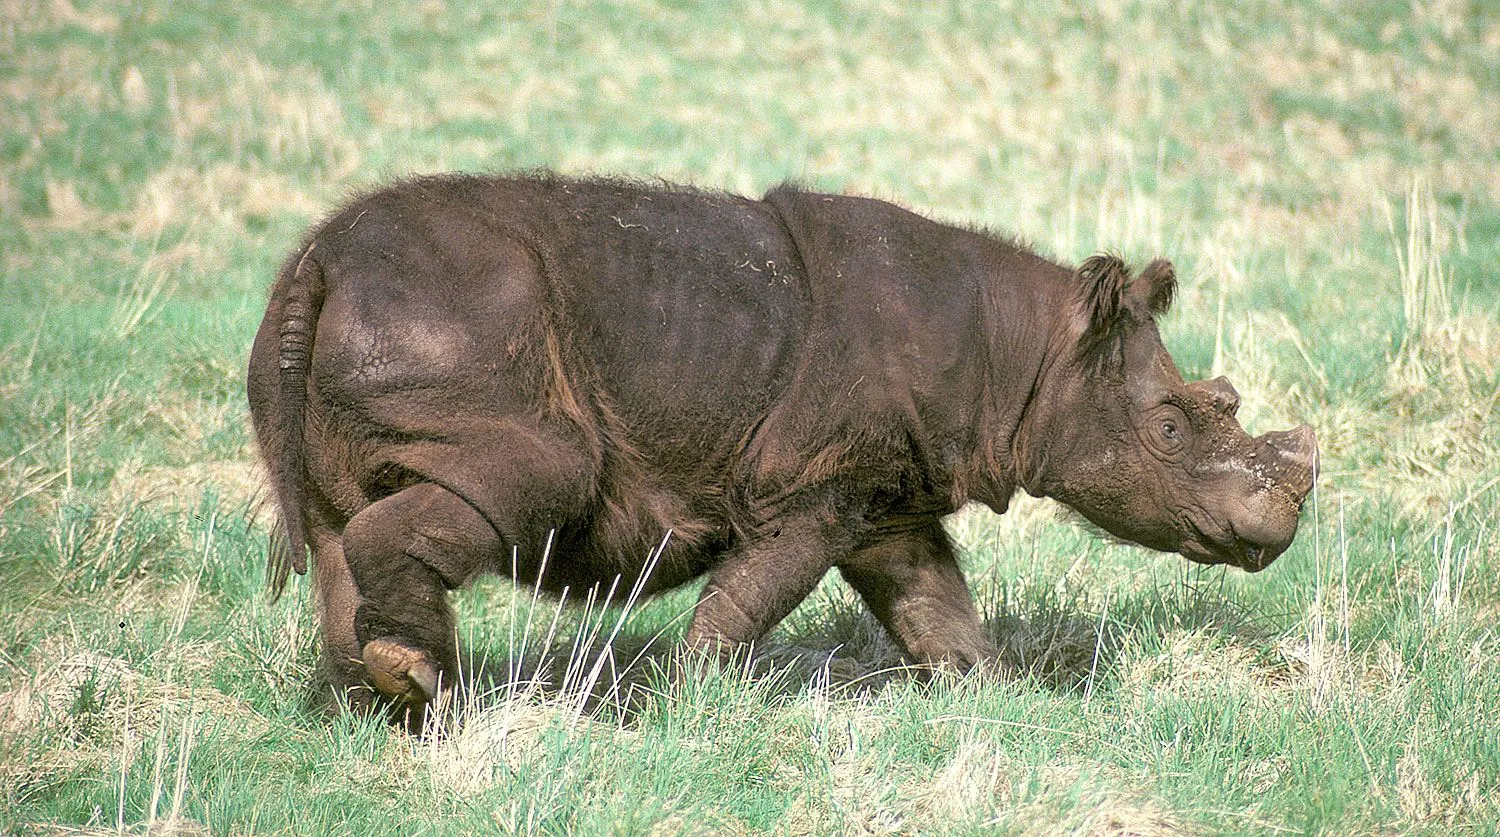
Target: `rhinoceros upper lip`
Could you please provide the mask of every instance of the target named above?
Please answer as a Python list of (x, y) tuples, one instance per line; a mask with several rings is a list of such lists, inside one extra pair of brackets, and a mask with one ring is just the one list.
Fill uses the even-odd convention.
[(1241, 540), (1230, 524), (1222, 524), (1208, 515), (1211, 526), (1206, 526), (1195, 519), (1188, 519), (1193, 535), (1185, 541), (1180, 552), (1186, 557), (1203, 564), (1232, 564), (1249, 572), (1257, 572), (1265, 567), (1268, 562), (1264, 561), (1264, 548)]
[(1185, 543), (1180, 551), (1184, 556), (1203, 564), (1211, 564), (1234, 563), (1234, 558), (1231, 553), (1221, 548), (1212, 547), (1207, 545), (1207, 541), (1194, 540)]
[(1251, 573), (1259, 572), (1270, 562), (1264, 561), (1264, 548), (1251, 545), (1238, 545), (1227, 547), (1216, 544), (1208, 546), (1203, 542), (1195, 541), (1185, 544), (1180, 551), (1184, 556), (1198, 563), (1209, 565), (1230, 564)]

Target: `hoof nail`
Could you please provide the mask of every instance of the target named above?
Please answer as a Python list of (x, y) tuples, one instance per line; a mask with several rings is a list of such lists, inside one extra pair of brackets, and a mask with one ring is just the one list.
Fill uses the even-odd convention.
[(412, 703), (427, 703), (438, 693), (439, 671), (425, 651), (400, 641), (389, 639), (376, 639), (366, 644), (362, 653), (363, 662), (372, 683), (379, 692), (389, 698)]

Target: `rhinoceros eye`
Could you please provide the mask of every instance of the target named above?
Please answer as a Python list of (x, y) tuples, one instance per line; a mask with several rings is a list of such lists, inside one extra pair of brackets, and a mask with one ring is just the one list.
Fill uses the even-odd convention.
[(1187, 444), (1186, 437), (1191, 431), (1186, 415), (1174, 404), (1168, 403), (1159, 406), (1146, 416), (1147, 420), (1141, 427), (1142, 433), (1141, 437), (1147, 448), (1160, 457), (1174, 461), (1182, 454)]

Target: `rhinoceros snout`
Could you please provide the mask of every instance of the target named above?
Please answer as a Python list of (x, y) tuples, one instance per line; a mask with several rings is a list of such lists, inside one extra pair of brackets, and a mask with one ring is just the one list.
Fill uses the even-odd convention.
[(1256, 440), (1253, 470), (1263, 478), (1263, 484), (1241, 505), (1240, 514), (1232, 516), (1230, 523), (1237, 544), (1238, 560), (1233, 561), (1252, 573), (1263, 569), (1290, 546), (1296, 534), (1302, 504), (1313, 488), (1318, 463), (1316, 437), (1310, 425), (1303, 425), (1295, 429), (1269, 433)]

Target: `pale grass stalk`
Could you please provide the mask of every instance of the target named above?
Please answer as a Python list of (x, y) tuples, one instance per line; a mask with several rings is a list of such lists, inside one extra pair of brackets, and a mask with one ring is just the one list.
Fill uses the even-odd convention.
[(1473, 542), (1465, 551), (1458, 570), (1458, 577), (1454, 591), (1454, 601), (1456, 605), (1463, 592), (1467, 577), (1467, 570), (1469, 561), (1478, 545), (1484, 542), (1489, 521), (1481, 521), (1479, 531)]
[(908, 670), (908, 666), (904, 664), (897, 664), (867, 672), (835, 687), (835, 692), (852, 692), (855, 687), (864, 682), (875, 678), (898, 673)]
[(1227, 288), (1221, 277), (1218, 283), (1218, 291), (1214, 351), (1211, 367), (1210, 377), (1215, 378), (1224, 375), (1225, 358), (1224, 347), (1224, 331)]
[[(1457, 545), (1454, 524), (1455, 512), (1451, 511), (1445, 520), (1443, 532), (1433, 539), (1433, 553), (1435, 561), (1434, 579), (1428, 590), (1427, 603), (1432, 621), (1436, 623), (1456, 610), (1466, 580), (1468, 563), (1473, 551), (1473, 544)], [(1478, 540), (1482, 541), (1488, 523), (1481, 523)]]
[[(168, 636), (162, 647), (167, 650), (179, 648), (180, 640), (198, 592), (205, 566), (207, 565), (213, 542), (212, 527), (217, 515), (211, 512), (209, 519), (210, 533), (205, 539), (203, 558), (199, 563), (197, 573), (188, 583), (182, 593), (177, 611), (174, 615)], [(169, 659), (165, 686), (169, 687), (173, 684), (179, 660), (175, 655)]]
[(570, 688), (575, 676), (575, 669), (577, 662), (583, 654), (595, 606), (598, 599), (598, 587), (591, 586), (585, 596), (577, 630), (574, 634), (568, 652), (561, 681), (559, 685), (559, 691), (565, 692)]
[(167, 819), (169, 823), (178, 823), (182, 816), (183, 803), (187, 782), (187, 775), (189, 760), (189, 752), (193, 742), (196, 730), (196, 715), (190, 715), (184, 722), (179, 734), (177, 767), (172, 795), (172, 806)]
[(512, 545), (510, 598), (508, 612), (509, 618), (507, 622), (507, 648), (510, 649), (511, 658), (508, 663), (508, 680), (513, 683), (516, 679), (519, 664), (515, 650), (515, 636), (517, 605), (519, 586), (516, 582), (518, 578), (519, 566), (518, 552), (520, 546)]
[[(633, 610), (640, 597), (649, 578), (658, 564), (674, 531), (669, 529), (653, 552), (649, 555), (645, 566), (632, 586), (619, 616), (604, 645), (597, 654), (595, 662), (589, 673), (587, 681), (579, 694), (575, 707), (573, 720), (574, 724), (581, 718), (587, 697), (597, 682), (606, 659), (613, 665), (613, 644)], [(613, 683), (618, 686), (619, 676), (616, 671)]]
[[(516, 645), (516, 622), (519, 612), (517, 601), (519, 571), (518, 566), (518, 547), (513, 547), (512, 554), (511, 590), (508, 626), (508, 645), (510, 657), (507, 666), (506, 699), (508, 703), (518, 698), (517, 688), (523, 679), (526, 653), (530, 645), (530, 633), (535, 611), (540, 599), (542, 577), (547, 565), (554, 540), (555, 530), (550, 530), (543, 552), (525, 618), (520, 645)], [(541, 644), (542, 654), (538, 661), (537, 672), (528, 682), (527, 692), (533, 692), (537, 685), (537, 678), (545, 667), (550, 647), (567, 595), (566, 589), (554, 606), (553, 613), (547, 632)]]
[(1308, 674), (1312, 680), (1312, 695), (1315, 708), (1322, 709), (1327, 696), (1330, 664), (1327, 645), (1327, 621), (1325, 611), (1325, 563), (1321, 540), (1321, 529), (1320, 508), (1316, 483), (1313, 491), (1315, 534), (1314, 554), (1315, 564), (1315, 587), (1306, 630), (1307, 634), (1308, 654), (1307, 662)]
[[(166, 831), (181, 821), (183, 806), (188, 780), (187, 773), (191, 750), (195, 742), (197, 729), (197, 714), (190, 710), (177, 733), (175, 746), (170, 746), (169, 701), (164, 701), (160, 708), (156, 751), (153, 762), (151, 799), (146, 811), (146, 833), (154, 833), (154, 826), (161, 822), (166, 824)], [(163, 817), (162, 806), (168, 792), (166, 770), (167, 759), (173, 756), (177, 758), (170, 793), (170, 808)], [(121, 795), (118, 819), (119, 829), (124, 831), (124, 782), (122, 773)]]
[(1087, 712), (1095, 689), (1098, 664), (1103, 642), (1103, 630), (1106, 623), (1111, 598), (1110, 591), (1107, 591), (1104, 605), (1096, 631), (1096, 643), (1091, 662), (1089, 676), (1082, 705), (1082, 711)]
[[(59, 479), (65, 476), (64, 471), (59, 470), (39, 480), (34, 481), (24, 489), (0, 503), (0, 514), (3, 514), (11, 506), (23, 499), (44, 490)], [(4, 469), (9, 463), (0, 463), (0, 470)]]
[(30, 379), (41, 337), (46, 332), (46, 323), (49, 312), (45, 307), (39, 316), (37, 329), (26, 356), (21, 365), (18, 376), (22, 381), (29, 381)]
[(543, 661), (545, 661), (547, 655), (551, 653), (551, 649), (562, 614), (566, 606), (566, 599), (569, 591), (565, 589), (559, 597), (554, 605), (552, 616), (549, 622), (547, 631), (540, 645), (542, 649)]
[(144, 269), (136, 280), (123, 287), (117, 298), (116, 310), (111, 322), (120, 338), (127, 338), (135, 334), (139, 327), (154, 319), (159, 310), (152, 311), (164, 293), (170, 294), (177, 284), (168, 271), (162, 270), (154, 272), (154, 279), (147, 285)]
[(52, 534), (53, 545), (58, 558), (58, 571), (65, 574), (68, 567), (72, 566), (77, 544), (77, 522), (66, 519), (66, 506), (60, 503), (56, 507), (54, 514), (56, 521)]
[[(616, 575), (601, 600), (596, 594), (597, 588), (591, 587), (589, 601), (568, 659), (561, 690), (564, 693), (577, 693), (581, 688), (582, 679), (586, 677), (583, 666), (587, 663), (589, 649), (594, 646), (604, 626), (606, 611), (612, 601), (621, 577)], [(595, 605), (598, 609), (596, 616)]]
[(1348, 577), (1348, 547), (1346, 534), (1344, 502), (1340, 497), (1339, 510), (1340, 589), (1340, 612), (1344, 651), (1347, 660), (1351, 651), (1350, 624), (1350, 607)]
[[(484, 712), (480, 705), (490, 694), (476, 691), (477, 679), (482, 676), (483, 668), (473, 672), (465, 672), (463, 657), (459, 656), (452, 686), (445, 689), (440, 674), (438, 703), (434, 707), (439, 711), (428, 711), (424, 717), (421, 736), (424, 740), (433, 741), (445, 740), (452, 733), (465, 727)], [(460, 644), (459, 627), (454, 625), (454, 642), (462, 647), (471, 646), (474, 638), (472, 628), (467, 642)], [(507, 711), (515, 695), (515, 682), (513, 677), (507, 684), (508, 692), (505, 702)], [(429, 761), (429, 778), (435, 778), (435, 765)], [(450, 716), (452, 720), (452, 729), (448, 728)]]
[[(547, 631), (540, 645), (541, 651), (535, 672), (527, 682), (527, 692), (534, 692), (540, 685), (540, 674), (546, 668), (551, 657), (551, 649), (562, 614), (566, 606), (566, 598), (569, 591), (565, 590), (555, 603)], [(520, 675), (517, 673), (511, 681), (510, 690), (511, 700), (515, 697), (514, 688)]]
[(527, 611), (526, 620), (522, 636), (522, 656), (530, 643), (532, 626), (536, 609), (542, 594), (542, 586), (547, 565), (551, 559), (555, 541), (556, 529), (549, 529), (547, 538), (543, 546), (543, 550)]
[[(148, 827), (158, 821), (166, 780), (164, 773), (169, 750), (167, 742), (170, 716), (171, 690), (175, 680), (178, 660), (174, 656), (168, 660), (163, 686), (164, 695), (159, 712), (157, 744), (152, 774), (152, 794), (148, 810)], [(166, 638), (162, 645), (164, 649), (177, 648), (198, 589), (204, 567), (212, 550), (214, 526), (217, 517), (216, 510), (210, 513), (203, 551), (203, 559), (199, 563), (198, 575), (191, 580), (183, 594)], [(180, 816), (183, 795), (185, 791), (187, 764), (194, 737), (194, 715), (190, 713), (179, 732), (176, 750), (178, 761), (172, 793), (172, 807), (167, 822), (176, 822)]]
[(1288, 340), (1290, 341), (1325, 392), (1330, 388), (1330, 383), (1326, 374), (1321, 367), (1313, 358), (1299, 330), (1284, 313), (1277, 311), (1276, 315), (1284, 329)]
[(73, 468), (74, 409), (70, 401), (65, 408), (64, 467), (66, 496), (72, 497), (74, 485)]
[[(1462, 319), (1456, 319), (1452, 308), (1451, 277), (1443, 262), (1443, 245), (1437, 210), (1430, 185), (1420, 177), (1413, 177), (1405, 199), (1405, 235), (1397, 231), (1390, 200), (1383, 201), (1382, 206), (1397, 263), (1398, 282), (1402, 296), (1403, 321), (1406, 328), (1399, 355), (1391, 370), (1392, 378), (1402, 386), (1417, 390), (1429, 388), (1434, 371), (1430, 364), (1439, 363), (1463, 342)], [(1458, 385), (1467, 389), (1468, 381), (1462, 362), (1452, 365)]]
[[(510, 680), (513, 684), (521, 675), (526, 650), (529, 646), (533, 617), (540, 597), (543, 578), (546, 568), (551, 556), (556, 530), (552, 528), (548, 534), (539, 564), (522, 631), (520, 647), (517, 649), (514, 643), (514, 626), (517, 610), (515, 603), (517, 585), (513, 580), (512, 587), (512, 604), (510, 626), (510, 635), (512, 652)], [(512, 566), (512, 580), (518, 579), (518, 547), (513, 547)]]
[[(1469, 492), (1460, 502), (1455, 505), (1450, 513), (1450, 516), (1464, 509), (1473, 503), (1481, 496), (1500, 483), (1500, 474), (1490, 479), (1480, 486)], [(1500, 392), (1497, 392), (1497, 397), (1500, 397)], [(0, 510), (4, 510), (1, 506)]]
[(151, 270), (151, 266), (160, 248), (161, 231), (158, 229), (153, 238), (149, 254), (132, 278), (122, 281), (116, 292), (115, 306), (111, 316), (111, 324), (120, 338), (129, 338), (142, 325), (147, 323), (157, 315), (153, 310), (164, 292), (170, 295), (171, 290), (175, 290), (176, 283), (169, 270)]
[(609, 686), (609, 691), (603, 696), (611, 700), (619, 700), (619, 683), (624, 679), (624, 675), (634, 669), (657, 642), (668, 631), (684, 616), (690, 615), (693, 610), (693, 604), (689, 604), (673, 616), (662, 626), (661, 630), (655, 631), (633, 658), (615, 676)]
[(1434, 579), (1430, 588), (1428, 599), (1432, 621), (1437, 622), (1450, 611), (1452, 598), (1452, 559), (1454, 534), (1450, 516), (1444, 525), (1444, 530), (1441, 535), (1434, 538), (1433, 551), (1435, 562)]
[(126, 791), (130, 765), (130, 754), (133, 749), (133, 731), (131, 725), (131, 715), (132, 701), (128, 699), (124, 703), (124, 717), (120, 753), (120, 769), (117, 802), (117, 817), (116, 822), (117, 830), (123, 834)]
[(109, 533), (104, 540), (99, 551), (98, 565), (101, 570), (119, 545), (120, 534), (129, 514), (129, 508), (122, 508), (114, 516)]
[(1431, 337), (1443, 324), (1449, 315), (1450, 292), (1440, 253), (1437, 216), (1430, 187), (1419, 177), (1412, 180), (1407, 199), (1406, 236), (1405, 252), (1397, 251), (1398, 267), (1402, 282), (1403, 310), (1408, 326), (1418, 329), (1423, 337)]
[[(59, 432), (55, 428), (43, 437), (27, 445), (16, 453), (0, 462), (0, 471), (7, 471), (14, 462), (19, 458), (28, 454), (44, 443), (51, 440)], [(61, 476), (62, 472), (57, 473)]]
[(164, 700), (158, 708), (158, 723), (156, 739), (156, 750), (153, 762), (152, 777), (152, 793), (147, 809), (149, 822), (154, 824), (165, 785), (163, 776), (167, 755), (168, 721), (168, 703)]

